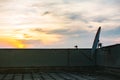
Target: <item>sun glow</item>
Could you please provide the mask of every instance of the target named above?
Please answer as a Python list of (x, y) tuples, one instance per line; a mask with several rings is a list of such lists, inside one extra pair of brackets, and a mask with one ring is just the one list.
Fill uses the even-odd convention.
[[(0, 47), (2, 48), (25, 48), (25, 46), (21, 41), (9, 38), (0, 38)], [(3, 47), (3, 46), (4, 46), (5, 47)]]

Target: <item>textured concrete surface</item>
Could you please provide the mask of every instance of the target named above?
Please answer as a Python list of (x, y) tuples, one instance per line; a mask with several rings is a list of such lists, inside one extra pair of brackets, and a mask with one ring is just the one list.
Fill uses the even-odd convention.
[(22, 73), (24, 74), (20, 73), (16, 73), (18, 74), (12, 73), (4, 74), (0, 74), (0, 80), (120, 80), (120, 79), (114, 76), (108, 75), (104, 75), (106, 74), (102, 75), (98, 74), (100, 75), (97, 74), (89, 74), (77, 73), (73, 72), (75, 73), (71, 72), (73, 73), (68, 72), (70, 73), (66, 72), (39, 72), (35, 73)]

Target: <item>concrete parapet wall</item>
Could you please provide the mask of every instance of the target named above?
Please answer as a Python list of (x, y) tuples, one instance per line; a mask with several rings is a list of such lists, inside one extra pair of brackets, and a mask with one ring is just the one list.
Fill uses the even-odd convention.
[[(63, 71), (89, 71), (99, 69), (100, 71), (113, 72), (118, 73), (120, 72), (120, 46), (119, 44), (117, 45), (109, 46), (98, 49), (97, 48), (96, 55), (96, 65), (94, 64), (94, 60), (91, 60), (91, 49), (0, 49), (0, 72), (13, 71), (26, 71), (24, 72), (31, 71)], [(119, 71), (117, 71), (118, 69)]]
[[(92, 62), (86, 57), (87, 56), (90, 56), (90, 49), (0, 49), (0, 67), (33, 67), (48, 66), (91, 66), (92, 64)], [(86, 56), (84, 56), (83, 54), (87, 55)]]

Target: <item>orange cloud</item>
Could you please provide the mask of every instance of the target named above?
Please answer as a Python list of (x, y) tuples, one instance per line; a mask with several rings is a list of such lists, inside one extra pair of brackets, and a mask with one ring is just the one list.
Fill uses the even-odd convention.
[(5, 38), (0, 38), (0, 47), (3, 48), (3, 47), (6, 48), (25, 48), (26, 46), (20, 41), (15, 39), (9, 38), (7, 38), (3, 37)]

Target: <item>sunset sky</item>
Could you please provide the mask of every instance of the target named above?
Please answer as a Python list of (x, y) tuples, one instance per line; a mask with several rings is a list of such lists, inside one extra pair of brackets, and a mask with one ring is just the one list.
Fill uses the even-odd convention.
[(91, 48), (94, 38), (96, 32), (99, 26), (101, 26), (102, 30), (100, 38), (100, 42), (103, 43), (103, 46), (111, 45), (120, 43), (120, 0), (0, 0), (0, 47), (3, 48), (74, 48), (75, 45), (78, 45), (79, 48)]

